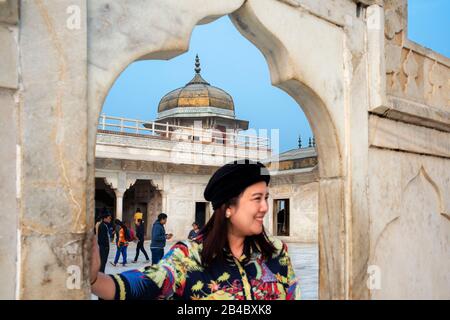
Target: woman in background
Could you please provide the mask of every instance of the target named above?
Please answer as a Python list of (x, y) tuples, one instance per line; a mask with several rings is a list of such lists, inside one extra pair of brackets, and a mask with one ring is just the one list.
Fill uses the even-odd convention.
[(121, 254), (123, 259), (122, 264), (124, 266), (126, 266), (127, 262), (127, 252), (129, 235), (129, 231), (127, 227), (124, 223), (119, 220), (116, 220), (116, 223), (119, 227), (118, 238), (116, 243), (117, 245), (117, 249), (114, 261), (111, 265), (116, 266)]
[(199, 226), (197, 222), (194, 222), (192, 225), (193, 229), (190, 232), (187, 239), (192, 240), (198, 236), (199, 232), (200, 231)]

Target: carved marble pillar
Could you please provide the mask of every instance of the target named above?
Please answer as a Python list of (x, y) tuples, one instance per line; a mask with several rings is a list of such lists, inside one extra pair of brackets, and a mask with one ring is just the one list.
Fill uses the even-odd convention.
[(161, 212), (167, 213), (167, 193), (168, 192), (160, 190), (162, 191), (159, 192), (161, 193), (162, 203), (162, 208)]
[(116, 219), (122, 220), (123, 218), (123, 198), (125, 191), (126, 190), (116, 189), (115, 188), (116, 202)]

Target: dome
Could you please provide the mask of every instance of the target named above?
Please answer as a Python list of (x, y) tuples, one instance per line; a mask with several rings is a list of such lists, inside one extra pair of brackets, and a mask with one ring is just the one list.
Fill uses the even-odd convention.
[(186, 108), (193, 107), (197, 108), (201, 107), (210, 108), (215, 108), (227, 110), (234, 112), (234, 103), (230, 94), (219, 88), (212, 86), (200, 76), (200, 63), (197, 55), (195, 66), (195, 77), (183, 87), (173, 90), (164, 96), (159, 103), (158, 109), (158, 113), (177, 108)]

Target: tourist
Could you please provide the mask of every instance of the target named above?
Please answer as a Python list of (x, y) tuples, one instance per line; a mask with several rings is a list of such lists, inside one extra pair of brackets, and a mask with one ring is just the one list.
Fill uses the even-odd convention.
[(197, 237), (197, 236), (199, 232), (200, 231), (199, 226), (197, 222), (194, 222), (192, 225), (193, 229), (190, 232), (187, 239), (192, 240)]
[(109, 226), (112, 218), (109, 212), (105, 210), (100, 217), (101, 221), (97, 229), (97, 236), (101, 263), (100, 268), (100, 272), (105, 272), (105, 268), (109, 253), (110, 249), (110, 239)]
[(138, 240), (137, 246), (136, 249), (136, 254), (133, 263), (136, 263), (138, 259), (140, 251), (142, 251), (145, 257), (147, 262), (149, 261), (149, 258), (147, 253), (144, 247), (144, 239), (145, 229), (143, 221), (144, 220), (138, 219), (136, 223), (136, 236)]
[(157, 219), (153, 225), (152, 230), (152, 235), (150, 247), (152, 255), (152, 264), (157, 264), (162, 258), (164, 254), (164, 248), (166, 244), (166, 240), (170, 240), (173, 235), (171, 234), (166, 234), (164, 226), (167, 222), (167, 215), (164, 213), (160, 213), (157, 218)]
[(126, 236), (126, 240), (129, 242), (133, 242), (137, 240), (136, 234), (135, 234), (134, 230), (130, 228), (130, 223), (126, 222), (124, 222), (124, 223), (126, 227), (127, 232)]
[(122, 265), (126, 267), (127, 261), (127, 253), (128, 243), (130, 236), (129, 230), (128, 229), (125, 223), (121, 222), (120, 220), (116, 220), (119, 227), (119, 234), (117, 242), (117, 249), (114, 261), (113, 264), (111, 261), (112, 266), (116, 266), (120, 257), (121, 254), (122, 256)]
[(263, 164), (247, 160), (243, 163), (239, 160), (221, 167), (211, 178), (204, 192), (205, 199), (212, 202), (214, 213), (197, 238), (183, 242), (177, 242), (158, 264), (141, 270), (134, 270), (115, 275), (107, 275), (98, 272), (98, 249), (94, 245), (91, 269), (91, 284), (92, 292), (101, 298), (108, 299), (196, 299), (242, 300), (247, 299), (300, 299), (300, 289), (285, 244), (279, 240), (266, 235), (262, 222), (268, 210), (268, 185), (271, 177)]
[(102, 207), (104, 208), (100, 211), (99, 215), (96, 214), (95, 217), (95, 221), (94, 232), (97, 236), (98, 232), (99, 226), (102, 222), (103, 219), (102, 218), (108, 211), (106, 207)]
[(122, 224), (121, 220), (117, 219), (115, 219), (114, 222), (113, 231), (114, 229), (114, 235), (113, 235), (115, 240), (116, 246), (117, 246), (119, 238), (120, 228), (121, 230), (121, 224)]
[(143, 218), (143, 213), (142, 213), (140, 208), (138, 207), (136, 210), (135, 214), (134, 215), (134, 220), (136, 227), (137, 225), (138, 220), (142, 220)]
[(115, 226), (114, 225), (111, 221), (108, 225), (109, 229), (109, 233), (111, 242), (113, 243), (114, 241)]

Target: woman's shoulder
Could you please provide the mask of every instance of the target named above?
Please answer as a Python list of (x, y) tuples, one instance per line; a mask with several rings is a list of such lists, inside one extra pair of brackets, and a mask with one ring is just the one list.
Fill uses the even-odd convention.
[(174, 244), (170, 249), (169, 251), (172, 255), (185, 257), (200, 262), (200, 254), (203, 246), (201, 242), (193, 240), (182, 240), (184, 241), (179, 241)]
[(268, 236), (268, 240), (271, 242), (275, 249), (273, 256), (278, 256), (284, 253), (287, 253), (287, 244), (281, 240), (273, 236)]

